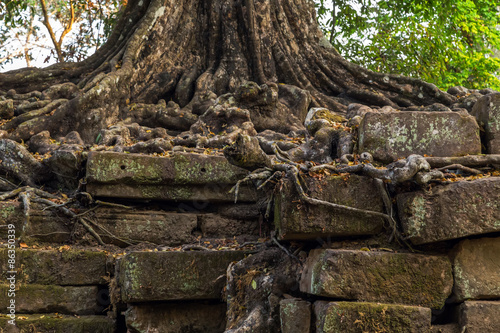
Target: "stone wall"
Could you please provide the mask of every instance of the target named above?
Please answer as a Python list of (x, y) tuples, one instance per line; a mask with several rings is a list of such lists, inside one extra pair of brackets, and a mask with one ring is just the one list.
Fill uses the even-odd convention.
[[(15, 268), (10, 267), (8, 248), (0, 249), (1, 283), (0, 332), (224, 332), (227, 328), (226, 284), (228, 267), (257, 253), (264, 244), (297, 250), (292, 255), (301, 260), (302, 271), (296, 287), (278, 296), (281, 332), (500, 332), (500, 179), (497, 165), (491, 165), (491, 171), (479, 177), (460, 177), (422, 187), (412, 183), (393, 188), (393, 208), (402, 238), (394, 238), (394, 230), (384, 220), (302, 202), (289, 178), (279, 182), (273, 207), (267, 206), (265, 194), (250, 183), (242, 184), (237, 200), (229, 190), (249, 172), (233, 166), (216, 151), (197, 152), (174, 152), (161, 156), (103, 152), (89, 153), (86, 171), (87, 191), (104, 203), (89, 211), (80, 210), (106, 245), (98, 247), (85, 227), (52, 210), (32, 204), (29, 220), (18, 200), (0, 202), (0, 239), (5, 243), (9, 223), (15, 226), (18, 247), (15, 252)], [(452, 156), (496, 154), (500, 151), (500, 95), (485, 95), (472, 109), (472, 116), (461, 112), (408, 112), (366, 113), (360, 123), (357, 144), (360, 150), (370, 152), (378, 161), (389, 162), (416, 153), (435, 156)], [(381, 194), (371, 179), (363, 176), (324, 173), (319, 175), (302, 175), (310, 196), (338, 204), (380, 212), (385, 211)], [(16, 271), (15, 299), (16, 325), (9, 325), (9, 277), (12, 270)], [(269, 207), (274, 216), (264, 217)]]

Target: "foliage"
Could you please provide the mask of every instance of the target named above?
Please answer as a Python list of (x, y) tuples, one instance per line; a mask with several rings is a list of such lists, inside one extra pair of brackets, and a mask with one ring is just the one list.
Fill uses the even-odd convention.
[(467, 0), (459, 1), (437, 0), (391, 0), (387, 1), (369, 0), (353, 0), (333, 1), (334, 5), (324, 0), (315, 0), (319, 20), (323, 30), (333, 44), (346, 59), (376, 71), (401, 74), (420, 78), (444, 89), (451, 86), (460, 85), (470, 88), (480, 88), (489, 87), (500, 91), (500, 59), (493, 56), (494, 50), (500, 50), (500, 12), (498, 0)]
[[(53, 56), (60, 61), (79, 61), (83, 59), (104, 42), (117, 18), (118, 12), (122, 5), (126, 4), (126, 0), (0, 0), (0, 65), (4, 65), (15, 58), (25, 58), (28, 65), (32, 59), (32, 50), (39, 48), (47, 48), (51, 49), (50, 55), (44, 61), (49, 62)], [(44, 20), (44, 5), (47, 10), (48, 21)], [(58, 54), (57, 45), (59, 41), (61, 45), (61, 54)], [(55, 30), (51, 41), (51, 29)], [(68, 34), (65, 39), (65, 29)], [(16, 48), (12, 45), (21, 45)]]

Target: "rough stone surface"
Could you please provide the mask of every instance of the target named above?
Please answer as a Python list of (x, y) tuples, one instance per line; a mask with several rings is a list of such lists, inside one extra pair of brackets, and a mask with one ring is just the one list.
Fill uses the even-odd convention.
[(500, 301), (465, 301), (460, 307), (459, 323), (460, 323), (462, 330), (461, 332), (473, 333), (496, 332), (500, 332)]
[(437, 325), (431, 327), (431, 333), (462, 333), (459, 325), (455, 323), (451, 324)]
[(198, 227), (197, 215), (188, 213), (181, 214), (168, 212), (113, 209), (100, 209), (96, 211), (96, 215), (98, 223), (120, 239), (112, 238), (102, 231), (98, 232), (105, 243), (112, 243), (121, 246), (127, 244), (120, 240), (125, 240), (129, 242), (142, 242), (146, 241), (152, 243), (173, 246), (194, 241), (195, 239), (192, 233)]
[[(48, 285), (28, 284), (19, 287), (15, 292), (15, 297), (16, 313), (54, 313), (86, 315), (102, 313), (108, 304), (99, 304), (98, 299), (98, 286), (79, 286), (77, 287)], [(6, 313), (11, 298), (8, 296), (9, 286), (3, 283), (0, 287), (0, 312)]]
[(455, 297), (460, 301), (468, 299), (500, 299), (500, 238), (480, 238), (482, 239), (466, 240), (462, 241), (456, 246), (453, 267), (455, 281), (454, 292)]
[(280, 311), (281, 333), (309, 333), (311, 330), (311, 303), (300, 299), (285, 299), (280, 302)]
[[(248, 172), (232, 165), (222, 156), (181, 153), (173, 153), (169, 156), (159, 157), (145, 155), (108, 152), (94, 152), (89, 154), (87, 166), (87, 191), (95, 196), (133, 199), (153, 199), (179, 201), (193, 201), (198, 206), (206, 206), (209, 202), (234, 202), (234, 195), (227, 193), (237, 181), (244, 178)], [(243, 186), (240, 191), (239, 201), (255, 201), (256, 193), (248, 187)]]
[[(275, 226), (281, 239), (287, 240), (298, 239), (315, 239), (319, 237), (331, 237), (370, 235), (378, 233), (382, 228), (384, 221), (380, 218), (369, 218), (324, 206), (312, 205), (300, 201), (293, 183), (287, 180), (283, 184), (280, 190), (276, 195), (275, 220)], [(326, 176), (319, 178), (305, 177), (306, 186), (309, 190), (309, 195), (314, 198), (342, 205), (374, 211), (383, 212), (383, 203), (378, 190), (372, 179), (365, 177), (353, 175), (348, 177), (336, 176)]]
[(500, 154), (500, 93), (492, 93), (494, 94), (489, 94), (482, 97), (475, 103), (471, 113), (477, 120), (478, 124), (484, 129), (483, 143), (486, 149), (486, 153), (491, 154)]
[(200, 227), (203, 237), (227, 237), (231, 238), (235, 236), (246, 235), (259, 235), (259, 223), (258, 219), (234, 219), (215, 214), (200, 214), (198, 217)]
[(117, 268), (118, 283), (121, 289), (121, 296), (124, 302), (136, 302), (168, 300), (220, 299), (222, 290), (226, 280), (226, 269), (231, 262), (241, 260), (246, 254), (242, 251), (204, 251), (200, 252), (193, 251), (189, 252), (132, 252), (120, 259)]
[(300, 290), (309, 294), (340, 299), (387, 303), (393, 303), (422, 306), (436, 309), (441, 308), (452, 290), (453, 281), (450, 261), (445, 257), (403, 253), (394, 253), (348, 250), (311, 250), (303, 271), (300, 283)]
[(481, 144), (479, 134), (479, 127), (473, 117), (454, 112), (409, 112), (366, 113), (359, 127), (359, 152), (370, 152), (377, 161), (391, 162), (399, 158), (404, 158), (412, 154), (436, 156), (461, 156), (469, 154), (481, 154)]
[(432, 189), (425, 191), (418, 191), (399, 195), (397, 198), (399, 214), (404, 232), (413, 244), (422, 244), (453, 239), (474, 235), (500, 231), (500, 177), (492, 177), (470, 181), (463, 181), (445, 185), (432, 187)]
[(347, 332), (351, 333), (378, 332), (401, 332), (416, 333), (429, 332), (431, 325), (431, 312), (430, 308), (376, 303), (348, 302), (334, 302), (318, 301), (314, 303), (314, 311), (316, 319), (316, 333), (334, 333)]
[(127, 327), (129, 333), (145, 333), (149, 332), (164, 333), (220, 333), (224, 332), (226, 315), (226, 303), (215, 304), (193, 303), (170, 303), (168, 304), (144, 305), (135, 305), (130, 307), (125, 314)]
[[(13, 326), (7, 323), (11, 319), (4, 315), (0, 315), (0, 332), (5, 333), (53, 333), (115, 333), (115, 324), (113, 320), (104, 316), (81, 316), (77, 317), (58, 314), (34, 314), (32, 315), (23, 315), (14, 322), (17, 323)], [(6, 329), (3, 332), (1, 328)]]
[[(91, 285), (106, 284), (105, 277), (107, 276), (106, 263), (107, 257), (104, 252), (76, 250), (51, 250), (17, 249), (15, 252), (16, 270), (16, 281), (22, 283), (50, 284), (61, 285)], [(4, 282), (8, 275), (7, 271), (10, 271), (8, 264), (9, 254), (7, 249), (0, 249), (0, 277)]]

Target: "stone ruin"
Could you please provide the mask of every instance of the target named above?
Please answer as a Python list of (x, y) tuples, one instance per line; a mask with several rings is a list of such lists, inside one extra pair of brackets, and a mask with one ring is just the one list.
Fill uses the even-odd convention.
[[(53, 200), (58, 209), (47, 209), (47, 202), (32, 200), (28, 215), (25, 200), (0, 200), (0, 240), (7, 246), (8, 224), (16, 227), (16, 326), (9, 325), (9, 264), (7, 247), (0, 248), (1, 284), (0, 332), (128, 332), (132, 333), (161, 332), (295, 332), (500, 332), (500, 93), (454, 90), (460, 101), (454, 110), (438, 105), (417, 109), (395, 110), (390, 107), (376, 109), (351, 103), (346, 119), (333, 119), (326, 109), (312, 109), (298, 118), (305, 122), (309, 137), (287, 136), (274, 132), (258, 133), (258, 144), (267, 157), (275, 152), (274, 170), (265, 161), (246, 168), (235, 165), (235, 159), (223, 138), (211, 147), (208, 138), (177, 136), (178, 143), (196, 141), (195, 146), (159, 142), (150, 135), (141, 146), (116, 144), (139, 127), (130, 125), (104, 130), (101, 137), (111, 149), (72, 150), (71, 159), (59, 158), (53, 171), (62, 187), (84, 187), (92, 208), (76, 208)], [(236, 115), (236, 142), (256, 136), (243, 126), (245, 115)], [(397, 175), (417, 153), (420, 167), (408, 177), (398, 180)], [(30, 143), (32, 152), (51, 136), (43, 133)], [(299, 169), (296, 180), (283, 165)], [(264, 179), (257, 176), (256, 168), (267, 167)], [(13, 141), (3, 139), (0, 146), (8, 150)], [(69, 155), (68, 150), (60, 150), (59, 156)], [(204, 113), (206, 125), (211, 115)]]

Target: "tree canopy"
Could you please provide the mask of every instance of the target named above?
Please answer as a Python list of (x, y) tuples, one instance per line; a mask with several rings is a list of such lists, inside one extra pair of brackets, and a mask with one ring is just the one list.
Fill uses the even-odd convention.
[(500, 11), (499, 2), (495, 0), (469, 0), (459, 1), (437, 0), (391, 0), (387, 1), (369, 0), (352, 0), (334, 1), (316, 0), (318, 14), (323, 30), (332, 43), (347, 60), (357, 63), (372, 70), (388, 73), (396, 73), (419, 78), (435, 84), (443, 89), (458, 85), (476, 89), (487, 87), (500, 90), (500, 59), (493, 56), (495, 50), (500, 50)]
[(106, 0), (102, 1), (82, 0), (0, 0), (0, 7), (0, 54), (0, 65), (4, 65), (15, 59), (25, 59), (27, 66), (31, 65), (34, 49), (49, 49), (50, 51), (43, 62), (81, 61), (93, 52), (98, 47), (104, 43), (116, 20), (120, 6), (127, 3), (123, 0)]

